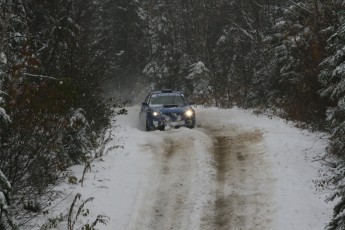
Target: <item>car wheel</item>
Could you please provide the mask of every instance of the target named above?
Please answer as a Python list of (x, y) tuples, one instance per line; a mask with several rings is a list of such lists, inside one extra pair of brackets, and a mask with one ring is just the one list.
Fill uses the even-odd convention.
[(152, 129), (152, 128), (149, 124), (149, 122), (146, 118), (145, 127), (146, 132), (147, 131), (151, 131)]
[(191, 128), (189, 129), (193, 129), (195, 126), (195, 120), (193, 120), (185, 127)]

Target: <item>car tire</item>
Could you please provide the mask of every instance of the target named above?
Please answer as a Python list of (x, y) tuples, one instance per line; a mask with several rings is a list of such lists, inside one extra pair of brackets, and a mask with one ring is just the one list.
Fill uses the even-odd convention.
[(149, 124), (149, 122), (146, 118), (145, 125), (145, 130), (147, 131), (151, 131), (152, 129)]
[(190, 122), (189, 125), (186, 126), (187, 128), (192, 129), (195, 127), (195, 120), (192, 120), (191, 124)]

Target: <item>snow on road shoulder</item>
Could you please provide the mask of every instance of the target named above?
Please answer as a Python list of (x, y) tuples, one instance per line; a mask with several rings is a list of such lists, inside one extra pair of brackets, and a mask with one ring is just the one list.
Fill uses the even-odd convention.
[[(73, 222), (78, 209), (85, 200), (92, 197), (92, 201), (85, 204), (84, 210), (88, 210), (85, 216), (79, 215), (75, 224), (74, 229), (79, 229), (87, 223), (91, 224), (97, 219), (98, 215), (106, 216), (107, 224), (98, 223), (96, 229), (127, 229), (127, 225), (130, 220), (132, 210), (135, 205), (136, 199), (139, 192), (142, 188), (145, 177), (145, 173), (152, 163), (152, 159), (150, 153), (142, 152), (139, 146), (147, 143), (146, 137), (137, 128), (137, 111), (130, 109), (129, 114), (116, 116), (111, 128), (113, 136), (111, 141), (107, 145), (105, 149), (107, 153), (103, 156), (95, 160), (91, 164), (91, 170), (86, 172), (83, 185), (82, 187), (80, 183), (74, 184), (66, 181), (55, 188), (56, 193), (61, 194), (61, 198), (53, 202), (52, 207), (45, 216), (37, 219), (36, 229), (40, 229), (40, 226), (45, 223), (50, 223), (49, 219), (54, 221), (60, 214), (66, 219), (73, 200), (78, 192), (81, 196), (80, 202), (76, 203), (72, 217)], [(68, 169), (78, 182), (82, 178), (84, 167), (83, 165), (76, 165)], [(67, 224), (65, 220), (61, 222), (57, 224), (54, 229), (67, 229)]]
[[(328, 193), (324, 191), (317, 191), (313, 181), (319, 179), (319, 171), (321, 164), (316, 159), (324, 154), (327, 143), (327, 136), (322, 133), (312, 133), (308, 131), (299, 129), (282, 119), (278, 118), (271, 118), (264, 115), (255, 116), (249, 111), (236, 108), (231, 109), (205, 108), (199, 107), (197, 110), (198, 117), (213, 116), (212, 123), (207, 125), (225, 125), (229, 124), (241, 127), (243, 129), (257, 129), (263, 132), (266, 146), (268, 150), (268, 157), (271, 162), (273, 176), (275, 180), (275, 196), (273, 199), (276, 204), (274, 222), (275, 229), (284, 230), (308, 230), (323, 229), (330, 219), (332, 212), (332, 203), (324, 203)], [(198, 124), (202, 127), (205, 124)]]

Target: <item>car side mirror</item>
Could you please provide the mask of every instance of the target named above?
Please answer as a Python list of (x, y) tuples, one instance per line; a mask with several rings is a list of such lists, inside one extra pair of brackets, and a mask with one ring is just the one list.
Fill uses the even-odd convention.
[(148, 106), (148, 103), (144, 102), (142, 102), (142, 106)]

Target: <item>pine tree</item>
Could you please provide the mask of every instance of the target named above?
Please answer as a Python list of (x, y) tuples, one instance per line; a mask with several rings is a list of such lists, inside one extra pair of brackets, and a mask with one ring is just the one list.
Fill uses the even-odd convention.
[(332, 12), (338, 12), (335, 16), (338, 20), (335, 29), (332, 25), (327, 29), (333, 33), (328, 42), (327, 51), (330, 55), (321, 62), (321, 72), (319, 76), (320, 81), (323, 87), (321, 94), (328, 102), (328, 114), (327, 118), (331, 131), (331, 141), (329, 153), (338, 157), (337, 167), (331, 180), (335, 188), (334, 194), (328, 200), (340, 199), (334, 207), (334, 212), (333, 217), (327, 229), (337, 230), (344, 229), (345, 225), (345, 216), (344, 212), (345, 208), (345, 191), (343, 183), (344, 178), (345, 164), (344, 154), (345, 149), (345, 76), (345, 23), (344, 4), (337, 4), (332, 6), (338, 10)]
[(267, 100), (270, 106), (284, 109), (286, 118), (317, 123), (324, 119), (325, 105), (318, 94), (321, 87), (316, 76), (319, 74), (318, 64), (322, 61), (327, 38), (321, 31), (329, 26), (326, 6), (318, 2), (303, 1), (298, 3), (285, 3), (277, 7), (274, 19), (275, 23), (270, 33), (266, 34), (264, 54), (262, 59), (259, 63), (259, 67), (256, 73), (256, 85), (261, 84), (271, 90), (265, 91), (263, 87), (261, 94)]
[[(50, 1), (7, 1), (1, 1), (0, 23), (1, 27), (0, 36), (1, 45), (0, 60), (0, 120), (1, 124), (0, 133), (0, 169), (11, 183), (13, 196), (12, 203), (7, 210), (9, 217), (14, 215), (19, 226), (27, 225), (32, 217), (43, 208), (41, 204), (31, 206), (32, 201), (49, 197), (49, 187), (58, 181), (62, 175), (61, 171), (73, 164), (82, 162), (96, 146), (95, 138), (98, 132), (107, 124), (109, 115), (103, 99), (100, 94), (100, 76), (98, 70), (99, 65), (95, 57), (94, 40), (97, 34), (98, 25), (96, 21), (100, 16), (99, 7), (100, 3), (92, 1), (72, 1), (68, 0)], [(3, 125), (6, 120), (7, 126)], [(10, 13), (11, 17), (6, 17)]]
[(210, 86), (209, 88), (210, 82), (209, 75), (209, 71), (201, 61), (195, 63), (190, 66), (189, 75), (185, 78), (193, 82), (192, 94), (198, 102), (204, 104), (208, 102), (209, 100), (208, 98), (210, 94)]

